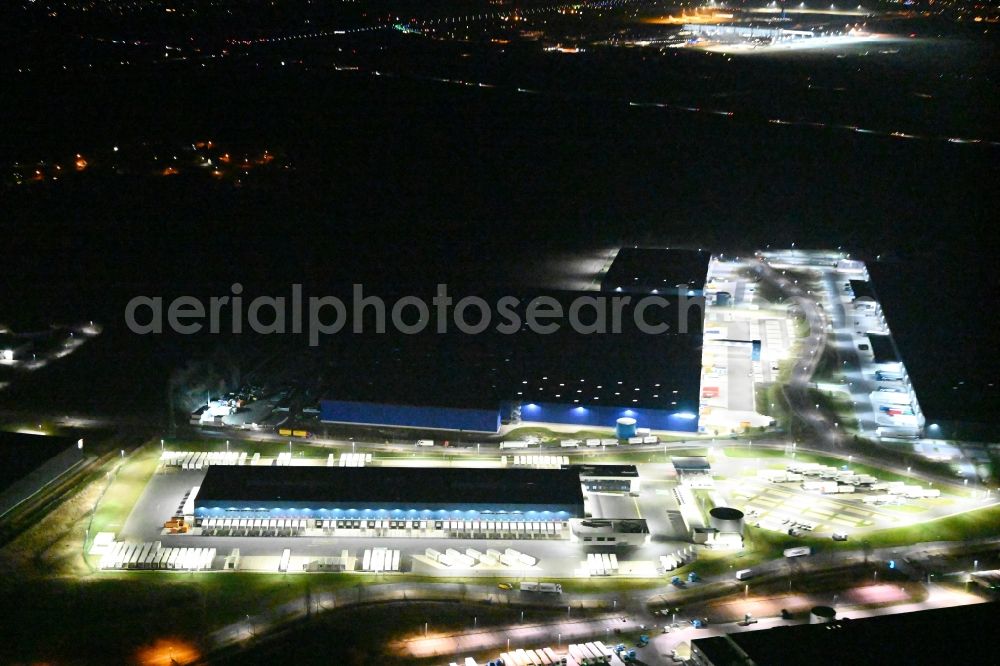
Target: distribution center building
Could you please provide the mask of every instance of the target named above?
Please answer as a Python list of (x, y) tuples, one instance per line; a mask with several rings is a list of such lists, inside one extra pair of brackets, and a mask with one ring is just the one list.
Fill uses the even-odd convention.
[[(514, 313), (525, 323), (531, 303), (540, 302), (562, 314), (544, 334), (524, 325), (513, 335), (490, 326), (475, 336), (456, 331), (374, 336), (351, 341), (359, 350), (332, 358), (323, 382), (320, 418), (322, 423), (380, 428), (387, 437), (405, 436), (401, 428), (450, 433), (497, 434), (503, 426), (530, 423), (569, 425), (585, 428), (614, 428), (619, 418), (634, 418), (637, 429), (695, 433), (699, 427), (700, 388), (704, 322), (704, 290), (710, 253), (692, 250), (628, 248), (621, 250), (603, 278), (600, 291), (529, 290), (518, 294)], [(484, 292), (477, 295), (494, 303), (511, 294)]]
[(579, 472), (571, 469), (488, 469), (375, 467), (283, 467), (211, 466), (193, 502), (196, 518), (423, 519), (497, 520), (512, 521), (564, 520), (585, 516)]

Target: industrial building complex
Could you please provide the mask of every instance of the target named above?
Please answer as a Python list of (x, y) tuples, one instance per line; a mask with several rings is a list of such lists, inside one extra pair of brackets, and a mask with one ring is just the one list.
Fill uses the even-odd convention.
[[(791, 589), (814, 571), (833, 569), (841, 549), (860, 549), (870, 534), (899, 531), (994, 503), (953, 480), (912, 475), (911, 469), (843, 452), (841, 434), (916, 438), (923, 430), (921, 409), (863, 264), (836, 253), (762, 253), (740, 260), (683, 251), (632, 251), (611, 266), (597, 294), (638, 297), (666, 291), (671, 306), (689, 297), (704, 300), (695, 331), (640, 336), (637, 331), (588, 338), (575, 332), (527, 338), (525, 342), (486, 338), (463, 349), (478, 362), (467, 375), (492, 387), (485, 397), (460, 389), (465, 378), (449, 373), (420, 400), (420, 372), (400, 373), (401, 393), (378, 391), (382, 377), (313, 395), (316, 415), (274, 432), (230, 439), (160, 442), (137, 500), (114, 530), (95, 533), (87, 551), (96, 570), (147, 569), (397, 576), (398, 582), (439, 577), (466, 581), (488, 600), (500, 591), (525, 604), (549, 594), (570, 617), (580, 605), (617, 609), (618, 598), (567, 592), (610, 579), (641, 579), (650, 591), (639, 632), (705, 597), (726, 596), (748, 604), (755, 589), (800, 603)], [(840, 605), (812, 597), (810, 619), (824, 624), (700, 638), (689, 634), (692, 664), (800, 664), (803, 653), (839, 655), (826, 661), (809, 656), (810, 663), (846, 663), (860, 659), (828, 643), (850, 633), (860, 645), (879, 627), (898, 628), (890, 620), (836, 620)], [(606, 651), (568, 640), (567, 664), (626, 663), (636, 655), (612, 637), (614, 617), (604, 631)], [(829, 418), (828, 449), (774, 426), (774, 402), (796, 391), (802, 392), (784, 405), (784, 421), (799, 415), (814, 423)], [(673, 620), (655, 639), (642, 632), (637, 649), (658, 640), (676, 646), (685, 624)], [(843, 570), (874, 564), (884, 548), (846, 559)], [(910, 598), (895, 582), (871, 592), (896, 600)], [(862, 575), (873, 585), (901, 572), (896, 566)], [(796, 309), (789, 302), (805, 292), (824, 307)], [(984, 570), (968, 580), (990, 591), (996, 580)], [(635, 271), (657, 268), (656, 281), (630, 280)], [(504, 664), (535, 664), (509, 648)], [(698, 614), (685, 621), (703, 630), (708, 619)], [(800, 647), (786, 660), (782, 652), (790, 642)], [(443, 388), (459, 391), (451, 401), (441, 399)], [(774, 600), (780, 621), (793, 618)], [(841, 407), (824, 413), (820, 400)], [(437, 362), (429, 351), (419, 362)]]

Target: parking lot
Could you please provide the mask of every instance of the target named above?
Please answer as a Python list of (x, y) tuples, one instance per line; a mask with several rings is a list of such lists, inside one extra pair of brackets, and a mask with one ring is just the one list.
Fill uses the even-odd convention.
[(746, 479), (735, 486), (729, 493), (734, 504), (746, 513), (748, 523), (774, 530), (785, 531), (795, 525), (805, 532), (810, 525), (813, 531), (821, 533), (873, 527), (892, 527), (902, 523), (898, 515), (862, 504), (860, 499), (831, 498), (812, 492), (803, 491), (794, 484), (780, 485), (756, 479)]

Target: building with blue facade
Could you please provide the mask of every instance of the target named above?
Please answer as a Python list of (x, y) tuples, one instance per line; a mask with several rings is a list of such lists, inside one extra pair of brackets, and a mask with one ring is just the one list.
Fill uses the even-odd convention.
[(522, 421), (568, 425), (576, 425), (582, 427), (614, 428), (618, 419), (624, 417), (636, 419), (636, 428), (648, 428), (652, 430), (664, 430), (684, 432), (696, 432), (698, 427), (697, 406), (675, 411), (659, 409), (618, 407), (613, 406), (571, 405), (556, 403), (528, 403), (521, 406), (520, 416)]
[(320, 404), (320, 420), (327, 423), (409, 428), (432, 430), (486, 433), (495, 433), (499, 431), (501, 415), (499, 406), (495, 409), (475, 409), (428, 406), (402, 405), (383, 403), (336, 400), (322, 400)]

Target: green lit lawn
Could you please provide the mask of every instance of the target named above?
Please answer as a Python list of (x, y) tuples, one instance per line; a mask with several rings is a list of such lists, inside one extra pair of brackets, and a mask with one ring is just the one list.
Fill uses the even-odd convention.
[(1000, 534), (1000, 506), (991, 506), (943, 518), (923, 522), (909, 526), (885, 529), (866, 533), (865, 538), (875, 547), (890, 546), (928, 541), (957, 541), (995, 536)]
[[(786, 453), (782, 450), (749, 446), (743, 446), (735, 447), (724, 447), (725, 456), (732, 458), (781, 458), (788, 457)], [(800, 455), (796, 459), (802, 459)]]
[(860, 532), (847, 541), (838, 542), (831, 539), (805, 535), (798, 537), (791, 537), (785, 534), (753, 527), (747, 527), (747, 548), (753, 551), (753, 555), (763, 560), (779, 557), (785, 548), (800, 545), (811, 545), (816, 551), (829, 550), (857, 550), (862, 548), (862, 543), (867, 542), (874, 548), (889, 547), (936, 541), (958, 541), (996, 536), (1000, 535), (1000, 504), (937, 519), (922, 522), (907, 526)]
[[(258, 441), (229, 438), (229, 451), (246, 451), (249, 457), (259, 452), (262, 457), (277, 457), (278, 453), (289, 452), (288, 441)], [(164, 449), (170, 451), (189, 451), (206, 452), (227, 451), (226, 439), (204, 439), (202, 440), (165, 440)], [(293, 440), (291, 451), (295, 457), (320, 457), (324, 458), (333, 450), (329, 448), (305, 443), (298, 440)]]
[(607, 452), (594, 457), (599, 461), (609, 463), (640, 463), (653, 462), (660, 463), (669, 462), (670, 457), (707, 456), (707, 449), (701, 448), (668, 449), (665, 456), (662, 450), (641, 452), (631, 451), (623, 447), (619, 449), (609, 449)]
[(103, 496), (99, 501), (94, 516), (91, 529), (91, 536), (102, 531), (119, 532), (132, 509), (155, 471), (160, 455), (158, 448), (149, 443), (137, 449), (124, 460)]

